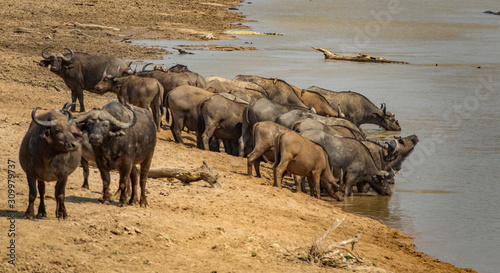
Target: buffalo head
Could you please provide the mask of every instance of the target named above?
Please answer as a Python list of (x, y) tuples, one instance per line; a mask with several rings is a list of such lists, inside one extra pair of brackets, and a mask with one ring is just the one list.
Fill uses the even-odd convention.
[(121, 87), (116, 83), (118, 83), (116, 79), (120, 71), (120, 67), (119, 66), (115, 74), (107, 74), (107, 73), (106, 69), (103, 73), (103, 77), (102, 80), (98, 82), (94, 88), (95, 90), (100, 91), (106, 91), (114, 89), (118, 89)]
[(387, 141), (388, 146), (387, 150), (388, 154), (385, 160), (389, 162), (389, 166), (398, 171), (402, 168), (402, 163), (406, 158), (413, 150), (419, 141), (418, 137), (415, 135), (411, 135), (403, 138), (401, 137), (393, 137), (396, 138), (388, 142)]
[(401, 131), (401, 128), (399, 124), (399, 121), (395, 119), (395, 115), (391, 112), (386, 110), (386, 106), (384, 102), (381, 105), (380, 113), (373, 113), (373, 117), (374, 117), (376, 121), (375, 123), (383, 127), (384, 129), (392, 131)]
[(36, 111), (40, 108), (36, 106), (33, 110), (31, 115), (34, 122), (40, 126), (45, 127), (39, 137), (45, 140), (52, 149), (56, 151), (63, 152), (77, 151), (81, 147), (81, 143), (83, 139), (80, 130), (75, 125), (73, 115), (66, 109), (60, 111), (56, 110), (51, 111), (50, 114), (46, 114), (40, 117), (36, 117)]
[(53, 48), (49, 46), (44, 48), (41, 53), (44, 60), (40, 61), (39, 65), (46, 67), (50, 64), (50, 71), (57, 73), (61, 71), (64, 68), (70, 68), (74, 65), (72, 61), (74, 56), (74, 52), (70, 49), (68, 48), (64, 48), (69, 51), (69, 54), (53, 53), (49, 55), (45, 54), (46, 49)]
[[(133, 117), (130, 122), (124, 122), (120, 121), (112, 115), (106, 110), (93, 110), (85, 114), (79, 116), (75, 119), (75, 123), (80, 124), (84, 123), (89, 133), (89, 142), (94, 146), (99, 146), (103, 144), (110, 137), (122, 136), (125, 135), (124, 129), (127, 129), (135, 125), (137, 118), (135, 111), (131, 107), (127, 105), (126, 108), (132, 112)], [(123, 114), (126, 115), (124, 111)]]
[(388, 196), (392, 195), (392, 191), (390, 187), (390, 183), (389, 181), (393, 178), (394, 174), (391, 170), (391, 172), (384, 171), (380, 171), (381, 173), (382, 174), (372, 176), (372, 180), (370, 184), (373, 189), (379, 194), (381, 195)]

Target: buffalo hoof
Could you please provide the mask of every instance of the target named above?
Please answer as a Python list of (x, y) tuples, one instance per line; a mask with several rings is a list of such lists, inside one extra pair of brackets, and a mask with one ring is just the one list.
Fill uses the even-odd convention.
[(140, 203), (140, 207), (142, 207), (146, 208), (148, 205), (148, 203), (146, 199), (141, 198)]
[(68, 215), (67, 215), (66, 211), (58, 211), (60, 212), (56, 212), (56, 216), (59, 220), (61, 217), (65, 220), (66, 219)]
[(84, 184), (84, 186), (83, 184), (81, 188), (84, 189), (90, 190), (88, 189), (90, 189), (88, 184)]
[(110, 204), (111, 202), (112, 201), (108, 198), (104, 199), (106, 198), (99, 198), (98, 201), (103, 204)]
[(41, 212), (43, 213), (39, 212), (36, 216), (36, 218), (46, 218), (47, 217), (47, 213), (45, 212)]
[(34, 216), (34, 212), (30, 212), (26, 211), (25, 215), (23, 216), (28, 219), (32, 219), (36, 218)]
[(128, 203), (128, 205), (135, 205), (139, 203), (138, 199), (136, 198), (131, 198)]

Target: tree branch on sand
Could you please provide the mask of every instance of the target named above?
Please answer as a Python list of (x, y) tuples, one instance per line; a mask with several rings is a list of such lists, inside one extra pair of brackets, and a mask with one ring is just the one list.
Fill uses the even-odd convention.
[[(354, 237), (337, 243), (330, 241), (328, 245), (324, 245), (323, 243), (328, 236), (345, 220), (346, 216), (341, 219), (336, 219), (329, 229), (321, 236), (317, 239), (315, 239), (310, 247), (300, 247), (292, 251), (282, 248), (286, 250), (285, 255), (290, 256), (305, 261), (323, 266), (342, 267), (348, 266), (348, 259), (352, 264), (357, 263), (367, 263), (364, 259), (353, 252), (355, 251), (354, 246), (361, 238), (361, 234), (357, 233)], [(345, 246), (351, 244), (351, 250)]]
[(210, 167), (205, 160), (202, 165), (196, 169), (188, 170), (179, 168), (159, 167), (161, 168), (150, 169), (148, 173), (148, 177), (153, 178), (175, 178), (180, 180), (184, 183), (188, 183), (203, 180), (209, 183), (213, 187), (221, 187), (220, 175), (214, 167)]
[(387, 63), (395, 63), (408, 64), (407, 62), (399, 61), (395, 61), (383, 58), (378, 57), (378, 58), (359, 53), (358, 56), (342, 56), (331, 52), (325, 49), (321, 48), (311, 47), (314, 49), (323, 53), (325, 57), (325, 59), (338, 60), (353, 61), (362, 62), (366, 62)]

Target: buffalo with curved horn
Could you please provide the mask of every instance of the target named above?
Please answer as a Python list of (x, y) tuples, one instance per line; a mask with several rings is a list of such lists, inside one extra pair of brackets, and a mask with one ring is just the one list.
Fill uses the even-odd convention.
[[(95, 85), (102, 80), (103, 71), (116, 71), (119, 76), (126, 74), (130, 74), (130, 69), (122, 59), (110, 56), (97, 56), (76, 52), (68, 48), (64, 48), (70, 53), (57, 53), (47, 54), (46, 51), (53, 47), (49, 46), (44, 48), (41, 53), (44, 59), (40, 61), (39, 65), (46, 67), (50, 65), (50, 71), (56, 74), (62, 78), (67, 86), (71, 89), (72, 101), (74, 104), (78, 98), (80, 105), (80, 111), (84, 113), (85, 109), (83, 99), (83, 89), (93, 93), (101, 94), (106, 93), (94, 89)], [(71, 111), (75, 111), (75, 105), (72, 105)]]
[(81, 144), (82, 140), (82, 135), (79, 129), (75, 125), (73, 116), (68, 110), (54, 110), (37, 116), (36, 113), (39, 107), (36, 107), (31, 114), (33, 120), (21, 144), (19, 155), (21, 165), (26, 174), (29, 186), (29, 204), (25, 214), (25, 218), (34, 218), (34, 202), (37, 196), (37, 188), (40, 195), (40, 202), (37, 217), (47, 217), (44, 201), (46, 181), (57, 181), (55, 188), (56, 210), (56, 217), (65, 219), (67, 215), (66, 209), (64, 204), (65, 194), (65, 187), (68, 177), (79, 165), (82, 154)]

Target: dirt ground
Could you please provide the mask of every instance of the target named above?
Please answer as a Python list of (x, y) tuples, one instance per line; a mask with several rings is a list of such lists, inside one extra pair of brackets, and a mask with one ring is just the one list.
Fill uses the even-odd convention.
[[(240, 2), (232, 0), (180, 1), (76, 0), (68, 1), (2, 0), (0, 8), (0, 136), (0, 272), (140, 272), (425, 272), (475, 272), (468, 269), (460, 269), (416, 251), (411, 238), (374, 220), (349, 214), (341, 225), (328, 239), (337, 242), (361, 234), (361, 240), (356, 245), (356, 253), (364, 258), (364, 263), (341, 268), (321, 267), (287, 255), (287, 250), (310, 246), (313, 238), (326, 231), (335, 220), (347, 214), (329, 202), (295, 192), (290, 180), (282, 190), (272, 187), (272, 168), (266, 163), (263, 168), (263, 178), (247, 178), (245, 159), (196, 149), (193, 145), (194, 135), (184, 133), (188, 147), (174, 143), (167, 125), (159, 134), (152, 168), (160, 166), (194, 168), (205, 162), (217, 169), (223, 179), (222, 188), (213, 188), (203, 181), (186, 184), (174, 179), (148, 179), (149, 208), (144, 209), (137, 206), (118, 207), (116, 201), (109, 205), (98, 203), (102, 187), (97, 168), (91, 167), (90, 190), (80, 189), (83, 180), (81, 167), (70, 176), (66, 190), (66, 205), (69, 215), (67, 221), (55, 218), (54, 181), (48, 184), (46, 199), (48, 218), (39, 220), (22, 219), (29, 199), (26, 177), (17, 159), (20, 143), (31, 121), (30, 112), (36, 105), (46, 109), (59, 108), (70, 99), (70, 91), (59, 77), (38, 65), (41, 49), (50, 45), (61, 51), (64, 47), (97, 55), (112, 55), (135, 60), (160, 58), (166, 51), (159, 48), (144, 48), (127, 43), (127, 39), (187, 39), (198, 40), (208, 36), (227, 39), (222, 32), (229, 28), (244, 28), (245, 17), (233, 9)], [(8, 160), (14, 161), (16, 176), (11, 184), (15, 187), (15, 208), (12, 212), (8, 205)], [(84, 92), (87, 109), (99, 107), (116, 98), (111, 94), (100, 96)], [(11, 239), (15, 240), (15, 266), (10, 265)], [(112, 192), (117, 188), (117, 173), (112, 173)], [(107, 28), (86, 28), (81, 24), (96, 24)], [(10, 215), (15, 215), (15, 222), (11, 226)], [(7, 236), (14, 231), (15, 237)]]

